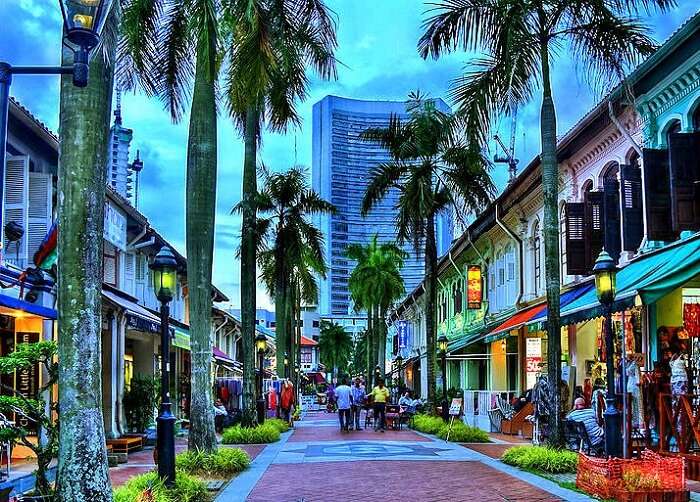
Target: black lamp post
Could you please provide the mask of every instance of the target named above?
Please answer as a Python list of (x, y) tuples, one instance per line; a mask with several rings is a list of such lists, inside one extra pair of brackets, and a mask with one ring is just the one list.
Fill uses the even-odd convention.
[(397, 368), (397, 378), (399, 390), (400, 393), (402, 391), (401, 387), (402, 381), (401, 374), (403, 359), (400, 353), (396, 356), (395, 360)]
[(614, 346), (612, 324), (612, 306), (616, 293), (616, 267), (614, 261), (606, 251), (602, 250), (595, 263), (593, 270), (598, 299), (605, 309), (605, 333), (607, 381), (606, 409), (604, 413), (605, 425), (605, 449), (608, 456), (618, 457), (622, 455), (621, 426), (621, 416), (617, 409), (614, 387)]
[(288, 354), (286, 351), (284, 354), (284, 377), (285, 379), (289, 379), (289, 361)]
[(258, 375), (259, 379), (258, 386), (258, 397), (256, 403), (258, 424), (262, 424), (265, 420), (265, 401), (263, 393), (264, 369), (264, 357), (267, 346), (267, 340), (264, 334), (258, 333), (255, 339), (255, 344), (258, 356)]
[[(5, 167), (6, 163), (6, 148), (10, 90), (13, 75), (49, 75), (72, 74), (74, 86), (85, 87), (88, 81), (88, 57), (91, 50), (98, 44), (101, 31), (113, 0), (59, 0), (64, 22), (64, 43), (74, 51), (74, 65), (60, 66), (13, 66), (9, 63), (0, 61), (0, 194), (4, 192)], [(4, 210), (4, 200), (0, 197), (0, 228), (4, 228), (3, 224)]]
[(157, 422), (158, 473), (168, 487), (175, 483), (174, 425), (176, 420), (171, 410), (169, 387), (170, 356), (169, 305), (175, 291), (177, 276), (177, 262), (172, 252), (167, 246), (163, 246), (154, 259), (151, 265), (154, 292), (161, 304), (160, 311), (161, 343), (161, 402), (160, 413)]
[(448, 343), (448, 338), (443, 334), (437, 339), (438, 348), (441, 359), (442, 381), (442, 391), (443, 397), (441, 405), (442, 411), (442, 416), (445, 421), (449, 420), (449, 413), (447, 399), (447, 386), (446, 363), (446, 358)]
[(381, 369), (380, 365), (376, 365), (375, 369), (374, 370), (374, 385), (377, 385), (378, 382), (381, 377)]

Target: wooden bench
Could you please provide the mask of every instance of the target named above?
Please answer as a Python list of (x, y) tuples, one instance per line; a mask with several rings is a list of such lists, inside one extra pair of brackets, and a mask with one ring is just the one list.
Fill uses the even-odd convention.
[(107, 445), (112, 447), (112, 451), (116, 453), (129, 453), (143, 449), (143, 441), (141, 437), (124, 437), (117, 439), (111, 439), (107, 440)]

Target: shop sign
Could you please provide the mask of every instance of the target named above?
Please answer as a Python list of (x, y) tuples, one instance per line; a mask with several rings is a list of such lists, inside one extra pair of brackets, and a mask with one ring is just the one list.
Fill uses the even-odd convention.
[(482, 281), (481, 266), (469, 265), (467, 272), (467, 309), (480, 309), (482, 302)]
[(526, 381), (526, 387), (529, 389), (533, 387), (535, 383), (537, 374), (540, 370), (540, 366), (542, 362), (542, 338), (526, 338), (526, 357), (525, 361)]
[(453, 398), (449, 410), (449, 415), (454, 416), (459, 416), (461, 412), (462, 406), (462, 398)]
[(147, 320), (135, 315), (127, 314), (126, 318), (127, 320), (127, 328), (132, 330), (145, 332), (158, 333), (160, 332), (160, 323), (151, 320)]
[(408, 323), (405, 319), (398, 322), (398, 348), (402, 349), (407, 347), (408, 343)]
[(126, 251), (126, 236), (127, 220), (125, 215), (109, 201), (105, 203), (104, 218), (104, 239), (123, 251)]
[(173, 346), (184, 350), (191, 350), (190, 338), (189, 334), (176, 328), (174, 331), (174, 337), (172, 343)]
[[(32, 367), (17, 371), (15, 376), (16, 380), (15, 387), (21, 396), (27, 399), (36, 399), (38, 395), (40, 372), (39, 362)], [(17, 426), (29, 431), (31, 436), (35, 436), (37, 431), (36, 424), (23, 415), (15, 413), (15, 422)], [(17, 344), (35, 343), (39, 342), (40, 333), (17, 332)]]

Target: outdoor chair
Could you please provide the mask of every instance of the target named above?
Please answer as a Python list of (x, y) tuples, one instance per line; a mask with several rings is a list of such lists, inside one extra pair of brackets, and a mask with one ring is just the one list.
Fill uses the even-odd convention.
[(564, 420), (564, 438), (568, 449), (575, 451), (580, 451), (586, 453), (587, 455), (600, 456), (604, 448), (604, 442), (593, 445), (583, 423), (578, 421), (568, 420)]
[(387, 426), (390, 422), (393, 429), (400, 429), (400, 407), (397, 405), (386, 405), (386, 420)]
[(373, 416), (373, 410), (371, 405), (367, 404), (366, 403), (363, 407), (365, 410), (365, 417), (364, 428), (367, 429), (373, 426), (374, 417)]
[(503, 434), (507, 434), (514, 435), (520, 433), (525, 422), (526, 417), (533, 414), (534, 410), (532, 403), (527, 403), (518, 412), (514, 413), (510, 419), (504, 419), (501, 424), (501, 430)]
[(488, 410), (488, 416), (490, 421), (491, 427), (491, 432), (501, 433), (501, 426), (503, 419), (504, 421), (504, 416), (502, 412), (499, 408), (493, 408)]
[(505, 419), (509, 420), (515, 415), (515, 411), (512, 405), (501, 397), (502, 396), (497, 396), (496, 401), (496, 406), (501, 412), (504, 418)]

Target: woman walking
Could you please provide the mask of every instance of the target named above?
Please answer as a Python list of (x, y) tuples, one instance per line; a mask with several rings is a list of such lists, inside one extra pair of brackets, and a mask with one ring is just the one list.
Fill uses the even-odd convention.
[(375, 420), (374, 428), (375, 432), (378, 430), (385, 433), (385, 421), (386, 403), (389, 396), (389, 390), (384, 386), (384, 382), (382, 378), (378, 378), (376, 386), (375, 386), (367, 397), (373, 399), (374, 420)]

